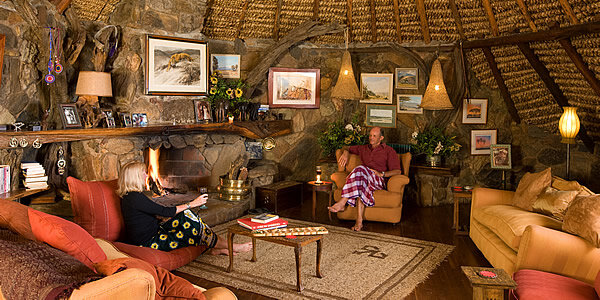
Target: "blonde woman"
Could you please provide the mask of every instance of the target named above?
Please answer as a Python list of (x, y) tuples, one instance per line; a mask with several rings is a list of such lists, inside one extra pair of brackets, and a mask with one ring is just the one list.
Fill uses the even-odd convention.
[[(148, 247), (164, 251), (168, 251), (189, 246), (205, 245), (211, 249), (211, 254), (228, 254), (226, 239), (220, 237), (194, 213), (188, 209), (206, 204), (208, 197), (206, 193), (189, 202), (175, 207), (166, 207), (156, 203), (143, 194), (147, 177), (145, 164), (139, 162), (129, 162), (121, 168), (118, 193), (121, 198), (121, 209), (125, 224), (126, 234), (126, 243)], [(238, 252), (246, 252), (252, 249), (252, 242), (242, 244), (233, 244), (234, 254)], [(160, 226), (159, 219), (155, 216), (169, 217), (170, 219)]]

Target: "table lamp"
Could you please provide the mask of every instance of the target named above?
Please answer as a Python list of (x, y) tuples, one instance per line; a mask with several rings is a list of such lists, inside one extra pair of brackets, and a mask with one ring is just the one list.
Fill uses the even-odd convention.
[(321, 166), (317, 166), (316, 169), (316, 179), (315, 184), (322, 184), (323, 182), (321, 180), (321, 175), (322, 173)]
[(111, 74), (106, 72), (82, 71), (79, 74), (75, 94), (79, 96), (77, 103), (82, 114), (83, 120), (86, 128), (95, 127), (102, 118), (102, 113), (93, 109), (98, 106), (98, 97), (112, 97)]
[(566, 174), (566, 179), (569, 179), (570, 175), (570, 144), (576, 144), (576, 137), (579, 131), (580, 127), (580, 121), (577, 115), (576, 111), (577, 107), (563, 107), (564, 111), (559, 120), (559, 130), (562, 137), (561, 143), (567, 144)]

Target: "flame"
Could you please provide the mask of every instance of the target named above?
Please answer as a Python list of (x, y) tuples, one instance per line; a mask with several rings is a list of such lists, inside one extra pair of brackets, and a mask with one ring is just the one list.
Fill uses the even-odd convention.
[(149, 179), (152, 178), (152, 180), (158, 184), (156, 185), (160, 185), (159, 175), (159, 149), (153, 149), (149, 148), (148, 159), (149, 163), (148, 168), (148, 178), (146, 182), (147, 188), (150, 188), (150, 183)]

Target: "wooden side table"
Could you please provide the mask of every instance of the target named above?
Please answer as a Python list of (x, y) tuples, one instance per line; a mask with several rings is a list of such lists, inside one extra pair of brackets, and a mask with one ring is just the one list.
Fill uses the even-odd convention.
[[(316, 181), (309, 181), (308, 184), (311, 187), (312, 191), (312, 220), (315, 220), (316, 214), (316, 206), (317, 192), (319, 191), (323, 191), (328, 193), (329, 197), (329, 206), (331, 206), (333, 194), (333, 182), (329, 181), (322, 181), (322, 183), (317, 184)], [(328, 212), (329, 216), (329, 220), (331, 221), (331, 213), (330, 211)]]
[(451, 227), (455, 229), (455, 234), (460, 235), (468, 235), (468, 231), (460, 230), (459, 217), (459, 199), (462, 198), (466, 198), (470, 199), (472, 198), (472, 194), (469, 190), (469, 192), (457, 192), (453, 191), (454, 208), (453, 215), (453, 227)]
[[(505, 289), (513, 289), (517, 287), (516, 283), (508, 274), (505, 270), (498, 268), (470, 267), (472, 266), (460, 266), (463, 272), (469, 280), (473, 289), (473, 300), (494, 300), (505, 299), (504, 295)], [(489, 278), (481, 277), (476, 273), (480, 271), (491, 271), (498, 275), (496, 278)]]

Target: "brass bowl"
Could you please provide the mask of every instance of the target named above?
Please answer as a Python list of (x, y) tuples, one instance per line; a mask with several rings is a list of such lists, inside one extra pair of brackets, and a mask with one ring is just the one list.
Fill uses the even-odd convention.
[(221, 200), (234, 201), (239, 201), (245, 198), (245, 195), (250, 192), (250, 185), (248, 180), (232, 180), (225, 177), (220, 177), (220, 185), (216, 187), (219, 193), (219, 197)]

